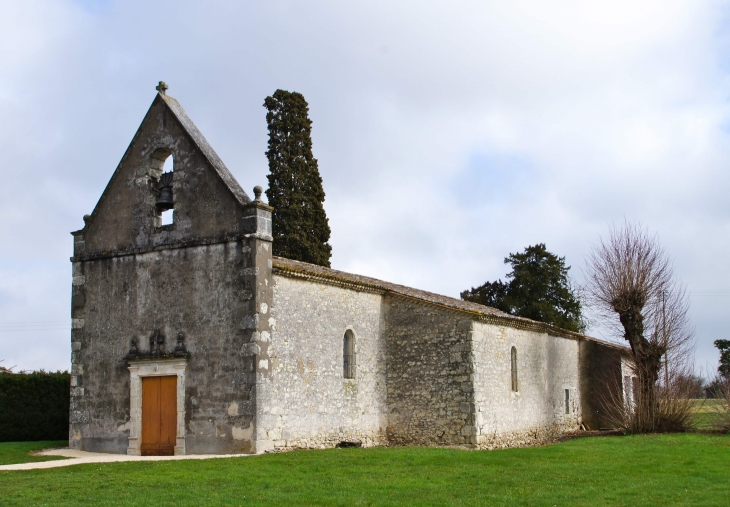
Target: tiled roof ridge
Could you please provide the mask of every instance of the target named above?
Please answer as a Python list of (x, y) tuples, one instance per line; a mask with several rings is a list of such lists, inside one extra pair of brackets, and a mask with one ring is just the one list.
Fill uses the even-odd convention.
[(624, 351), (629, 349), (619, 344), (598, 339), (579, 333), (563, 329), (550, 324), (508, 314), (494, 308), (381, 280), (308, 263), (274, 256), (273, 265), (275, 271), (285, 276), (311, 279), (358, 290), (384, 293), (418, 300), (456, 311), (468, 313), (480, 320), (497, 324), (502, 324), (521, 329), (531, 329), (536, 331), (568, 338), (592, 341)]

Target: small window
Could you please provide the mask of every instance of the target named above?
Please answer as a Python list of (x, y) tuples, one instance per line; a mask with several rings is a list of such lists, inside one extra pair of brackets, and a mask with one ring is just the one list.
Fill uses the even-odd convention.
[(569, 389), (565, 389), (565, 414), (570, 414), (570, 391)]
[(519, 391), (518, 379), (517, 362), (517, 352), (515, 347), (511, 347), (511, 388), (514, 393)]
[(355, 377), (356, 360), (355, 347), (355, 339), (354, 334), (351, 330), (347, 330), (344, 336), (343, 345), (343, 370), (344, 378), (349, 379), (354, 379)]

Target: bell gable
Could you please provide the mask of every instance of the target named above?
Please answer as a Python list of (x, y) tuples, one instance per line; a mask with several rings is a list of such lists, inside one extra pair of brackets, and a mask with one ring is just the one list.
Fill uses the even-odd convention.
[[(159, 245), (239, 235), (244, 232), (244, 207), (252, 201), (240, 186), (176, 100), (166, 95), (166, 86), (161, 82), (157, 94), (137, 131), (91, 215), (84, 217), (85, 227), (76, 233), (76, 254), (145, 249)], [(172, 214), (172, 223), (163, 225), (163, 212), (169, 210)]]

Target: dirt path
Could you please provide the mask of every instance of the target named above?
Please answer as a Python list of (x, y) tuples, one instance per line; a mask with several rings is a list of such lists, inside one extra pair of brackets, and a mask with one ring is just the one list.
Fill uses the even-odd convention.
[(110, 454), (89, 452), (76, 450), (66, 448), (64, 449), (50, 449), (36, 453), (42, 456), (63, 456), (71, 459), (4, 465), (0, 466), (0, 471), (23, 470), (43, 469), (69, 466), (81, 464), (92, 463), (127, 462), (130, 461), (165, 461), (198, 459), (231, 458), (249, 456), (244, 454), (228, 455), (195, 455), (173, 456), (137, 456), (118, 454)]

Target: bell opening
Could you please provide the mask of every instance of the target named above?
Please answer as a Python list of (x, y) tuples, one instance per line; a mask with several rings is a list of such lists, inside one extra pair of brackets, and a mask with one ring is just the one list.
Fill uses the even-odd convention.
[(160, 192), (160, 195), (156, 203), (157, 208), (162, 211), (171, 210), (174, 206), (172, 187), (163, 187)]
[(161, 226), (172, 225), (174, 220), (174, 209), (170, 209), (162, 211), (161, 216)]
[(172, 182), (173, 178), (173, 172), (162, 173), (158, 185), (160, 193), (157, 201), (156, 206), (160, 211), (171, 210), (174, 206)]

